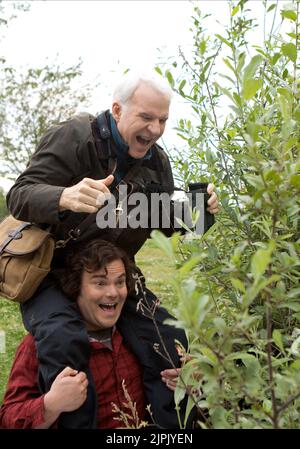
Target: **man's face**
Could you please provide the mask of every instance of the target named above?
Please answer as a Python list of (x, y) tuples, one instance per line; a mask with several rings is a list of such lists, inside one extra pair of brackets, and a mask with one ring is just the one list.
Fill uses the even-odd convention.
[(93, 331), (113, 327), (116, 323), (121, 313), (127, 295), (126, 276), (125, 268), (122, 260), (117, 260), (110, 263), (106, 266), (106, 271), (104, 268), (91, 273), (84, 271), (82, 276), (81, 289), (77, 303), (82, 314), (88, 330)]
[(161, 137), (165, 129), (166, 122), (169, 114), (169, 101), (168, 97), (160, 93), (145, 83), (141, 83), (125, 106), (115, 101), (112, 106), (112, 112), (117, 124), (118, 129), (124, 141), (129, 147), (129, 155), (134, 158), (139, 159), (143, 157), (154, 143)]

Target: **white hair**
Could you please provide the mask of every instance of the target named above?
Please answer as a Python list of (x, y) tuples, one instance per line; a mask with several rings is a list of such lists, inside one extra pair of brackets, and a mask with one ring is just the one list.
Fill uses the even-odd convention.
[(155, 72), (149, 74), (129, 72), (123, 76), (121, 80), (117, 85), (113, 94), (113, 101), (116, 101), (122, 104), (123, 106), (126, 105), (140, 84), (144, 83), (150, 86), (154, 89), (168, 98), (170, 103), (173, 95), (171, 87), (168, 83), (162, 76)]

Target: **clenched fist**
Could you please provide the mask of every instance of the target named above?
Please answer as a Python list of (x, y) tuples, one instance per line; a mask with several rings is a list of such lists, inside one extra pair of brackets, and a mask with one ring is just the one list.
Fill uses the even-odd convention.
[(74, 212), (96, 213), (106, 200), (108, 200), (111, 194), (108, 188), (112, 183), (114, 179), (114, 175), (110, 175), (105, 178), (106, 179), (96, 180), (89, 178), (85, 178), (75, 185), (64, 189), (60, 198), (59, 205), (59, 211), (70, 210)]
[(70, 412), (77, 409), (85, 402), (87, 395), (87, 391), (88, 381), (85, 372), (79, 372), (67, 366), (62, 372), (57, 375), (49, 391), (44, 398), (44, 402), (45, 410), (52, 413), (56, 413), (58, 415), (63, 412)]

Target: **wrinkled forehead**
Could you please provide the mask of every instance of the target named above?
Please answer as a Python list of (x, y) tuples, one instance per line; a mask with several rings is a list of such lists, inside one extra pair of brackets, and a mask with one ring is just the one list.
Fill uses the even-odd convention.
[(118, 259), (113, 261), (98, 269), (92, 270), (91, 271), (85, 270), (83, 272), (83, 278), (93, 280), (91, 279), (102, 278), (106, 278), (111, 279), (118, 278), (124, 275), (126, 275), (126, 272), (124, 264), (122, 260)]
[(150, 86), (144, 85), (146, 86), (139, 86), (131, 97), (128, 101), (126, 105), (125, 110), (131, 111), (134, 110), (140, 113), (145, 113), (151, 115), (159, 116), (161, 118), (168, 118), (170, 105), (170, 101), (167, 95), (158, 91)]

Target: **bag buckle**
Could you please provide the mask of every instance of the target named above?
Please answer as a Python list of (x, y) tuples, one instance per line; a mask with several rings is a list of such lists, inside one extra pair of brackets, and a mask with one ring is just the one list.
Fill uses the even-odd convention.
[(15, 240), (20, 239), (21, 239), (23, 235), (22, 234), (21, 232), (17, 230), (13, 230), (8, 233), (8, 237), (9, 237)]

